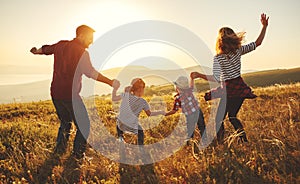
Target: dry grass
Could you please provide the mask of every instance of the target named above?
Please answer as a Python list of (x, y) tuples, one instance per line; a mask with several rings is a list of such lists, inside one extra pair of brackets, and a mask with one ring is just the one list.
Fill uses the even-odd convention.
[[(246, 144), (238, 144), (238, 135), (227, 120), (225, 121), (226, 140), (223, 145), (212, 144), (204, 150), (199, 151), (193, 146), (184, 145), (170, 157), (150, 165), (134, 166), (118, 163), (108, 159), (93, 149), (89, 148), (84, 159), (80, 162), (70, 156), (72, 145), (71, 140), (67, 153), (60, 157), (52, 154), (59, 124), (51, 101), (21, 104), (14, 104), (0, 105), (1, 130), (0, 137), (0, 183), (300, 183), (300, 148), (299, 144), (300, 124), (300, 83), (287, 85), (279, 85), (263, 88), (256, 88), (254, 92), (260, 96), (253, 100), (246, 100), (239, 114), (250, 142)], [(145, 143), (149, 144), (158, 141), (169, 134), (176, 125), (179, 114), (165, 118), (159, 126), (145, 132)], [(113, 109), (110, 100), (102, 100), (96, 102), (97, 111), (102, 115), (104, 124), (111, 133), (115, 135), (115, 122), (114, 115), (110, 113)], [(204, 115), (207, 119), (211, 103), (204, 102), (202, 92), (199, 97)], [(169, 109), (172, 105), (172, 96), (164, 96)], [(196, 139), (200, 134), (196, 132)]]

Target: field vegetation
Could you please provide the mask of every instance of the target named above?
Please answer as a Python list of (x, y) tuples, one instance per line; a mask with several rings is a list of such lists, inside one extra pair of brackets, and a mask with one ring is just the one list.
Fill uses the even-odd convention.
[[(168, 158), (149, 165), (133, 165), (121, 164), (109, 159), (90, 146), (84, 159), (79, 161), (70, 156), (75, 132), (73, 128), (67, 152), (61, 156), (53, 154), (59, 123), (55, 110), (51, 101), (44, 101), (28, 103), (16, 103), (0, 105), (0, 183), (300, 183), (300, 146), (299, 142), (300, 128), (300, 83), (281, 85), (275, 85), (267, 87), (255, 87), (254, 91), (259, 97), (253, 100), (245, 101), (238, 116), (242, 121), (249, 139), (249, 144), (239, 144), (236, 133), (227, 118), (225, 122), (226, 138), (224, 145), (219, 145), (214, 142), (203, 150), (196, 150), (200, 132), (196, 131), (193, 145), (184, 145)], [(150, 144), (159, 141), (171, 133), (180, 117), (179, 113), (162, 119), (156, 127), (145, 131), (145, 144)], [(96, 109), (111, 134), (116, 135), (114, 105), (108, 97), (97, 97), (95, 101)], [(147, 101), (152, 100), (153, 94), (160, 95), (166, 103), (166, 109), (172, 109), (174, 87), (165, 89), (166, 93), (154, 93), (159, 91), (148, 91)], [(203, 101), (204, 92), (200, 91), (197, 95), (206, 120), (209, 116), (212, 103)], [(211, 123), (206, 126), (213, 126)]]

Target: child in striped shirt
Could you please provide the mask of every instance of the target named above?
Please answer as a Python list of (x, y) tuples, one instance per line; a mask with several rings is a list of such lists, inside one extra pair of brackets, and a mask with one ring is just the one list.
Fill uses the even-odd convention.
[(141, 97), (144, 95), (145, 83), (141, 78), (136, 78), (131, 81), (131, 86), (125, 88), (125, 92), (120, 95), (116, 94), (118, 87), (114, 88), (112, 92), (112, 101), (117, 101), (122, 100), (121, 102), (119, 114), (117, 118), (117, 131), (119, 139), (123, 142), (123, 135), (124, 131), (126, 132), (133, 133), (138, 135), (138, 145), (144, 145), (144, 133), (143, 129), (139, 123), (138, 117), (143, 110), (149, 116), (165, 115), (165, 111), (159, 111), (151, 112), (149, 105), (146, 100)]

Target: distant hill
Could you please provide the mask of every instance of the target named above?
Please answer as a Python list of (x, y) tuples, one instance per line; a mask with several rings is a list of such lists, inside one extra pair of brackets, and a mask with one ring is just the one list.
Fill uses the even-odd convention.
[(276, 84), (285, 84), (299, 82), (300, 80), (300, 68), (295, 68), (293, 69), (284, 69), (270, 70), (257, 72), (247, 73), (243, 75), (243, 77), (246, 83), (251, 86), (256, 87), (261, 87), (268, 86)]
[[(249, 86), (254, 87), (261, 87), (270, 86), (276, 84), (287, 84), (300, 82), (300, 68), (294, 68), (292, 69), (281, 69), (273, 70), (259, 71), (242, 74), (242, 76), (245, 81)], [(150, 88), (146, 89), (145, 95), (157, 94), (156, 95), (168, 94), (171, 92), (175, 92), (172, 84), (165, 84), (167, 85), (153, 86), (153, 87), (149, 89)], [(195, 81), (196, 91), (200, 92), (209, 90), (211, 87), (215, 87), (216, 86), (209, 86), (208, 82), (202, 79), (200, 79)], [(186, 69), (190, 71), (197, 71), (192, 67), (188, 69)], [(214, 85), (214, 83), (212, 83), (209, 85)]]
[[(158, 91), (166, 91), (174, 90), (172, 81), (175, 81), (178, 76), (183, 75), (189, 76), (190, 72), (195, 71), (205, 71), (209, 74), (210, 69), (205, 67), (201, 68), (199, 66), (191, 67), (185, 69), (169, 70), (152, 70), (146, 67), (134, 66), (129, 66), (129, 67), (109, 69), (100, 73), (111, 78), (116, 78), (121, 81), (120, 91), (122, 91), (125, 86), (129, 85), (133, 77), (142, 77), (145, 81), (148, 87), (147, 90)], [(23, 102), (37, 101), (50, 99), (50, 85), (51, 81), (47, 80), (46, 81), (42, 81), (24, 84), (10, 85), (0, 85), (0, 103)], [(242, 74), (247, 84), (253, 87), (274, 85), (275, 84), (283, 84), (300, 82), (300, 68), (296, 68), (292, 69), (283, 69), (263, 71)], [(81, 96), (102, 95), (111, 93), (112, 88), (105, 84), (94, 82), (93, 80), (84, 78)], [(198, 91), (208, 90), (207, 82), (201, 80), (197, 80), (196, 85)]]
[(41, 81), (23, 84), (11, 85), (0, 85), (0, 95), (1, 93), (0, 99), (0, 103), (24, 102), (29, 102), (33, 101), (46, 100), (50, 99), (50, 85), (51, 81), (49, 80), (45, 80), (47, 81)]
[(0, 74), (32, 74), (33, 70), (34, 72), (34, 74), (51, 74), (52, 70), (51, 69), (50, 71), (48, 66), (30, 66), (22, 65), (24, 66), (7, 65), (1, 65), (0, 70)]

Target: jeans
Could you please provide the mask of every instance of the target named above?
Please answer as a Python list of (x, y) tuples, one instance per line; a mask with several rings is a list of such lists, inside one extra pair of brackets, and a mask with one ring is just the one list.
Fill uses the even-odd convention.
[[(138, 135), (137, 133), (138, 137), (138, 145), (144, 145), (144, 132), (141, 126), (139, 124), (138, 127)], [(117, 126), (117, 133), (119, 138), (121, 137), (123, 138), (124, 131), (121, 130), (117, 124), (116, 128)], [(125, 126), (127, 125), (122, 125)]]
[(201, 109), (198, 110), (189, 115), (186, 115), (187, 127), (187, 132), (188, 136), (187, 137), (188, 139), (193, 137), (194, 135), (194, 131), (196, 127), (196, 122), (198, 127), (198, 128), (200, 131), (200, 132), (202, 139), (206, 139), (206, 134), (205, 130), (206, 128), (203, 113), (201, 110)]
[(90, 122), (87, 111), (83, 102), (81, 99), (76, 100), (72, 101), (52, 99), (54, 105), (59, 119), (60, 119), (60, 125), (56, 142), (56, 150), (61, 153), (65, 152), (67, 147), (67, 143), (69, 139), (72, 120), (75, 124), (76, 128), (76, 133), (73, 148), (73, 153), (78, 156), (82, 156), (86, 149), (87, 139), (89, 135), (90, 127)]
[[(248, 142), (246, 135), (246, 133), (244, 131), (243, 126), (240, 121), (237, 117), (237, 115), (243, 103), (244, 99), (245, 98), (227, 98), (227, 100), (224, 96), (224, 98), (221, 98), (218, 108), (217, 112), (216, 121), (216, 129), (217, 131), (218, 129), (217, 135), (217, 141), (220, 143), (222, 143), (224, 139), (224, 132), (225, 132), (224, 128), (224, 124), (223, 120), (224, 120), (227, 114), (228, 114), (229, 120), (235, 129), (238, 133), (241, 133), (240, 138), (242, 142)], [(220, 126), (219, 130), (218, 130), (219, 125)], [(225, 107), (225, 112), (224, 110)]]

